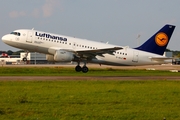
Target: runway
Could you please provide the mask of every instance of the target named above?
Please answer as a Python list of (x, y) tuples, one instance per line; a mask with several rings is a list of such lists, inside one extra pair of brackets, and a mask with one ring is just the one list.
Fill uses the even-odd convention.
[[(179, 70), (180, 72), (180, 65), (165, 64), (163, 65), (152, 65), (136, 66), (113, 66), (107, 65), (91, 64), (90, 63), (86, 65), (90, 68), (95, 68), (104, 69), (108, 68), (117, 69), (131, 69), (129, 70), (136, 69), (147, 69), (151, 68), (149, 69), (160, 70)], [(18, 65), (5, 65), (0, 67), (60, 67), (64, 68), (67, 67), (72, 68), (74, 69), (76, 65), (77, 64), (22, 64)]]
[[(67, 80), (71, 81), (76, 80), (113, 80), (117, 81), (130, 80), (180, 80), (180, 76), (88, 76), (88, 73), (87, 76), (0, 76), (0, 81), (49, 81), (53, 80), (60, 81)], [(138, 66), (107, 66), (105, 65), (101, 66), (93, 64), (90, 64), (89, 67), (92, 68), (97, 68), (104, 69), (108, 68), (119, 69), (146, 69), (163, 70), (168, 70), (166, 71), (172, 70), (176, 70), (180, 71), (180, 65), (172, 65), (168, 64), (164, 65), (156, 65)], [(75, 65), (71, 64), (61, 65), (46, 65), (42, 64), (44, 65), (7, 65), (3, 67), (58, 67), (72, 67), (72, 69), (73, 69)]]
[(83, 77), (75, 76), (1, 76), (0, 79), (0, 81), (53, 81), (51, 80), (59, 81), (63, 81), (67, 80), (71, 81), (82, 80), (92, 80), (96, 81), (101, 80), (112, 80), (117, 81), (134, 80), (139, 80), (143, 81), (150, 80), (178, 80), (179, 82), (180, 78), (179, 76), (85, 76), (87, 77), (81, 76)]

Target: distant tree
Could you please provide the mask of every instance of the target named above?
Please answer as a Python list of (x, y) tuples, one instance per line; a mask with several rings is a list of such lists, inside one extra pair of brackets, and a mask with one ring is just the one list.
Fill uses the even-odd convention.
[(167, 52), (170, 52), (171, 50), (167, 48), (166, 49), (165, 51)]
[(176, 55), (180, 54), (180, 51), (172, 51), (174, 56), (178, 56)]
[(12, 56), (13, 55), (20, 55), (21, 52), (24, 52), (24, 50), (18, 50), (20, 51), (13, 52)]
[(6, 52), (8, 55), (12, 55), (13, 53), (13, 51), (9, 50)]
[(6, 53), (6, 51), (0, 51), (0, 56), (2, 53)]
[(180, 58), (180, 53), (179, 54), (178, 52), (177, 57)]

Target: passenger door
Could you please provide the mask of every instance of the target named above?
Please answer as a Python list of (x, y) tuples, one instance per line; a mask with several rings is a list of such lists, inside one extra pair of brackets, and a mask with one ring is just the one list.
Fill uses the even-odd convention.
[(32, 43), (33, 37), (33, 32), (32, 31), (28, 31), (28, 33), (27, 37), (26, 42), (31, 43)]

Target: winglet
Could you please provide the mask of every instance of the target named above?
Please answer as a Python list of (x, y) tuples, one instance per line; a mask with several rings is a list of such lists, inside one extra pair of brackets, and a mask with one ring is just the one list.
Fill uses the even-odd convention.
[(173, 25), (168, 25), (168, 24), (166, 25), (162, 28), (150, 38), (143, 44), (140, 46), (134, 49), (136, 49), (144, 51), (153, 53), (161, 55), (163, 55), (166, 48), (170, 40), (172, 34), (175, 28), (175, 26)]

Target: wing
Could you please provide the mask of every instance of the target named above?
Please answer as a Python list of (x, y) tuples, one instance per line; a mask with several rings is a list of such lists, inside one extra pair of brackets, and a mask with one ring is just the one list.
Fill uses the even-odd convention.
[(109, 54), (113, 55), (113, 52), (117, 51), (115, 50), (120, 50), (124, 48), (120, 47), (114, 47), (110, 48), (98, 49), (82, 50), (77, 50), (75, 51), (71, 49), (62, 49), (58, 47), (52, 47), (48, 49), (48, 52), (53, 55), (54, 55), (57, 50), (63, 50), (71, 52), (75, 54), (76, 56), (76, 57), (80, 58), (84, 58), (89, 59), (94, 58), (96, 55), (103, 56), (103, 54)]
[(109, 48), (99, 49), (85, 50), (81, 50), (75, 51), (76, 55), (83, 58), (92, 58), (96, 56), (96, 55), (103, 56), (103, 54), (109, 54), (113, 55), (113, 51), (114, 52), (117, 50), (124, 49), (121, 47), (112, 47), (114, 48)]

